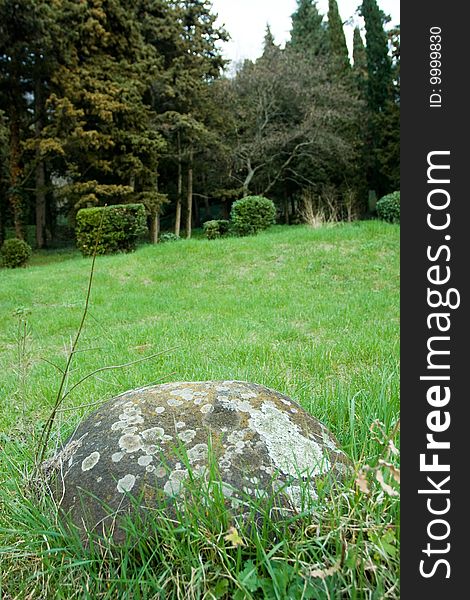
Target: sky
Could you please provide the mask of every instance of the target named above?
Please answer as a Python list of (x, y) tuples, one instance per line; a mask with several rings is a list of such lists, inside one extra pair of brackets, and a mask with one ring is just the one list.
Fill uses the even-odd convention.
[[(289, 37), (289, 33), (291, 26), (291, 15), (296, 9), (297, 4), (296, 0), (212, 0), (213, 11), (219, 15), (216, 25), (224, 25), (231, 37), (231, 41), (222, 45), (224, 55), (227, 59), (238, 62), (246, 58), (254, 59), (260, 56), (267, 23), (269, 23), (276, 42), (282, 46)], [(362, 0), (337, 0), (340, 14), (343, 22), (351, 19), (351, 25), (345, 26), (345, 32), (350, 53), (352, 53), (352, 42), (353, 30), (355, 25), (363, 26), (362, 19), (356, 14), (356, 10)], [(384, 12), (392, 17), (389, 26), (400, 23), (400, 0), (378, 0), (378, 5)], [(317, 6), (320, 13), (326, 15), (328, 10), (328, 0), (317, 0)]]

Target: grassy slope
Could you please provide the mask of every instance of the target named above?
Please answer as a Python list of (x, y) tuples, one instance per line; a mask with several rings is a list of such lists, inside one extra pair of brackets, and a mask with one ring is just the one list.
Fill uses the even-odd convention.
[[(131, 388), (159, 380), (241, 379), (261, 383), (292, 396), (333, 430), (341, 442), (357, 463), (375, 461), (381, 448), (368, 431), (374, 419), (380, 419), (388, 432), (398, 414), (399, 308), (399, 227), (377, 222), (367, 222), (314, 230), (304, 227), (278, 227), (257, 237), (211, 241), (197, 240), (140, 248), (135, 254), (101, 257), (97, 260), (90, 313), (80, 347), (88, 351), (78, 354), (70, 382), (101, 366), (128, 362), (162, 350), (168, 351), (156, 359), (89, 379), (68, 398), (67, 408), (81, 407)], [(37, 254), (28, 269), (0, 272), (0, 356), (1, 382), (0, 429), (20, 436), (33, 422), (38, 423), (47, 415), (60, 374), (43, 359), (64, 365), (65, 350), (80, 321), (91, 261), (73, 253)], [(91, 406), (60, 413), (61, 434), (68, 433)], [(26, 336), (18, 323), (27, 318)], [(21, 350), (21, 337), (26, 347)]]

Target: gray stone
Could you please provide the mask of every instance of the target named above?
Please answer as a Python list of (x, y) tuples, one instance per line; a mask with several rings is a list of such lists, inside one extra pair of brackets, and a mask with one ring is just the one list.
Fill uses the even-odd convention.
[(128, 513), (132, 505), (130, 496), (138, 497), (141, 508), (171, 507), (184, 492), (189, 471), (207, 481), (209, 476), (208, 459), (210, 451), (218, 470), (222, 491), (228, 507), (236, 515), (247, 496), (257, 499), (273, 495), (281, 487), (279, 495), (291, 510), (301, 510), (301, 482), (315, 498), (317, 480), (326, 476), (341, 479), (349, 470), (351, 464), (328, 429), (289, 397), (260, 385), (236, 381), (206, 381), (163, 384), (129, 391), (107, 402), (82, 422), (62, 450), (48, 463), (54, 465), (54, 490), (61, 507), (79, 527), (100, 532), (112, 529), (116, 540), (123, 536), (118, 527), (119, 515)]

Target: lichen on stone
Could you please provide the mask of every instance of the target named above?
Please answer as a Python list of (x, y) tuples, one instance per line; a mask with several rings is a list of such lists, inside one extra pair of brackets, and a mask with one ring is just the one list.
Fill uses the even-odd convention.
[(130, 434), (126, 434), (121, 436), (118, 442), (120, 449), (128, 453), (136, 452), (141, 449), (142, 445), (142, 438), (138, 435)]
[(208, 444), (204, 443), (200, 443), (187, 450), (187, 456), (190, 463), (191, 464), (202, 460), (206, 460), (208, 456)]
[(127, 474), (117, 482), (117, 491), (120, 493), (130, 492), (133, 488), (135, 484), (136, 480), (136, 476), (132, 474)]
[(188, 476), (188, 471), (185, 469), (179, 469), (172, 471), (169, 475), (168, 480), (165, 484), (163, 489), (165, 493), (169, 496), (175, 495), (179, 493), (182, 487), (183, 483)]
[(191, 429), (183, 431), (177, 433), (178, 437), (181, 441), (185, 443), (189, 443), (193, 440), (196, 435), (196, 431)]
[[(62, 451), (50, 463), (61, 469), (63, 480), (58, 487), (58, 497), (64, 509), (73, 513), (79, 527), (89, 518), (100, 524), (105, 517), (104, 509), (97, 499), (102, 498), (111, 510), (123, 512), (131, 506), (124, 494), (143, 494), (143, 505), (151, 508), (160, 501), (169, 506), (177, 501), (191, 470), (191, 477), (201, 477), (208, 490), (219, 490), (227, 500), (228, 507), (239, 515), (249, 513), (249, 503), (243, 492), (257, 500), (270, 495), (276, 490), (288, 505), (300, 510), (301, 492), (315, 498), (317, 477), (330, 470), (337, 478), (347, 474), (349, 462), (326, 427), (289, 398), (259, 385), (227, 380), (218, 382), (172, 383), (140, 388), (123, 394), (103, 405), (82, 423)], [(208, 458), (214, 459), (221, 480), (209, 481), (213, 467)], [(80, 503), (82, 488), (86, 494), (83, 501), (92, 516), (86, 518)], [(68, 464), (67, 471), (61, 467)]]
[(138, 464), (141, 466), (145, 467), (149, 465), (153, 461), (153, 457), (148, 455), (143, 455), (145, 456), (140, 456), (138, 459)]
[(112, 454), (111, 458), (112, 462), (116, 463), (121, 461), (125, 454), (125, 452), (116, 452)]
[(93, 469), (98, 462), (100, 458), (100, 453), (96, 451), (94, 452), (93, 452), (82, 461), (81, 467), (82, 471), (87, 471)]
[(268, 401), (261, 405), (261, 410), (253, 409), (250, 413), (249, 426), (264, 439), (270, 456), (276, 466), (283, 474), (296, 475), (307, 469), (312, 476), (326, 472), (330, 467), (329, 460), (322, 450), (319, 444), (301, 434), (298, 426), (289, 419), (288, 415), (281, 411)]

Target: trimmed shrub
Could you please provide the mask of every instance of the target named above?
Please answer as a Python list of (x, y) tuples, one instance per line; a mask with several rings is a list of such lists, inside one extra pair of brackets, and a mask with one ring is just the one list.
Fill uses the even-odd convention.
[(161, 243), (165, 243), (177, 241), (180, 241), (181, 239), (179, 236), (171, 232), (165, 232), (167, 233), (162, 233), (159, 237), (160, 244)]
[(31, 256), (32, 251), (31, 246), (26, 242), (17, 238), (12, 238), (4, 241), (4, 242), (0, 250), (3, 266), (10, 268), (24, 267)]
[(400, 223), (400, 193), (398, 190), (383, 197), (377, 201), (376, 208), (377, 214), (380, 219), (391, 223)]
[(146, 216), (144, 204), (127, 204), (125, 205), (115, 205), (82, 209), (78, 211), (76, 218), (76, 232), (77, 246), (84, 256), (93, 254), (96, 246), (96, 254), (107, 254), (119, 252), (130, 252), (135, 250), (138, 238), (147, 231)]
[(219, 238), (228, 234), (230, 226), (230, 222), (227, 220), (209, 220), (211, 221), (206, 221), (203, 225), (204, 234), (206, 238), (210, 240)]
[(255, 234), (262, 230), (266, 229), (275, 223), (276, 211), (274, 203), (270, 200), (262, 196), (247, 196), (233, 203), (231, 212), (231, 216), (234, 230), (240, 236)]

